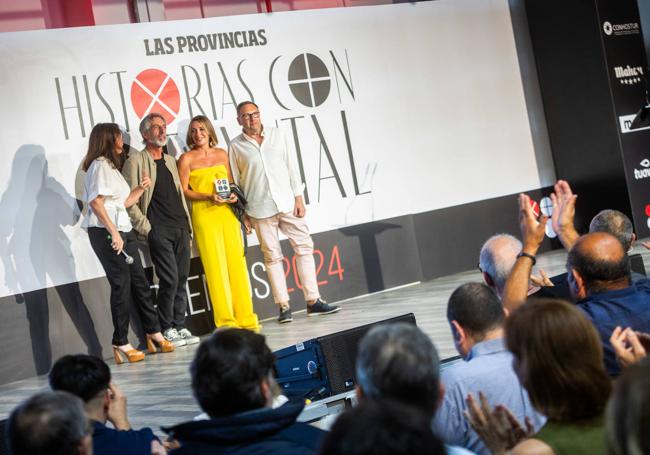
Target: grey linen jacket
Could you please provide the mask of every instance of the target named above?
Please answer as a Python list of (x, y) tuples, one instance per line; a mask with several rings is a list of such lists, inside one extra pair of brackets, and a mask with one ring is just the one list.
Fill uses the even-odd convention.
[[(156, 180), (156, 166), (154, 161), (150, 154), (145, 149), (141, 151), (131, 151), (130, 155), (123, 167), (122, 173), (131, 189), (139, 185), (143, 171), (147, 172), (151, 180), (151, 186), (145, 190), (138, 202), (127, 209), (129, 215), (133, 226), (140, 239), (146, 239), (151, 230), (151, 226), (147, 216), (147, 210), (151, 201)], [(189, 228), (191, 234), (191, 226), (188, 205), (182, 189), (175, 159), (166, 153), (163, 153), (166, 167), (169, 169), (188, 220)]]

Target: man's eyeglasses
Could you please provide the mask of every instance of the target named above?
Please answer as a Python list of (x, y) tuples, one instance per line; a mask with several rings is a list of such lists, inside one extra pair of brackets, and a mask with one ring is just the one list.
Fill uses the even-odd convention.
[(256, 119), (260, 117), (260, 112), (258, 111), (256, 111), (251, 113), (245, 114), (247, 113), (241, 114), (240, 113), (240, 118), (245, 119), (249, 119), (249, 120), (254, 118)]

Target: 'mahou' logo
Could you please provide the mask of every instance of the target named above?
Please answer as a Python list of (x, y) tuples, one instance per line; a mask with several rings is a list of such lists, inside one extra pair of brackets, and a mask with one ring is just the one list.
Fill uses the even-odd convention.
[(638, 83), (642, 81), (643, 71), (643, 66), (637, 66), (633, 67), (629, 65), (624, 66), (618, 66), (614, 67), (614, 71), (616, 79), (622, 84), (627, 85), (633, 85)]
[(177, 86), (171, 77), (166, 73), (157, 69), (148, 69), (139, 73), (136, 77), (131, 87), (131, 101), (135, 112), (141, 119), (152, 111), (161, 114), (165, 119), (167, 124), (171, 123), (177, 118), (180, 108), (180, 94)]

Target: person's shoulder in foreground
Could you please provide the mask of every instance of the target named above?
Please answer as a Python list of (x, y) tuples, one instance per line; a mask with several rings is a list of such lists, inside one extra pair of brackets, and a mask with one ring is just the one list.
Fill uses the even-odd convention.
[(207, 420), (184, 423), (164, 430), (169, 432), (170, 436), (180, 442), (181, 447), (171, 453), (180, 455), (189, 454), (213, 454), (217, 453), (242, 454), (248, 453), (265, 454), (315, 454), (326, 432), (305, 423), (295, 421), (304, 407), (303, 403), (289, 402), (277, 408), (262, 408), (230, 416), (214, 418)]

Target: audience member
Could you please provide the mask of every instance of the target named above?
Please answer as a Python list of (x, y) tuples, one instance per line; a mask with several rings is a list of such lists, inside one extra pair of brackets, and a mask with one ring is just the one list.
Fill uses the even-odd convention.
[[(138, 430), (132, 430), (127, 415), (127, 399), (113, 382), (112, 384), (110, 369), (103, 360), (89, 355), (80, 354), (63, 356), (54, 364), (49, 374), (49, 382), (52, 389), (69, 392), (83, 400), (86, 413), (91, 421), (93, 430), (93, 446), (95, 455), (120, 453), (120, 455), (153, 454), (165, 453), (164, 448), (148, 427)], [(114, 428), (106, 426), (107, 421), (111, 423)]]
[[(497, 295), (501, 299), (503, 295), (506, 281), (517, 259), (518, 255), (522, 250), (522, 244), (517, 238), (509, 234), (496, 234), (489, 238), (483, 245), (480, 252), (478, 267), (482, 274), (485, 282)], [(560, 288), (550, 280), (543, 269), (539, 269), (539, 276), (531, 275), (528, 291), (528, 296), (543, 297), (558, 297), (558, 292), (561, 292)]]
[[(630, 278), (630, 269), (628, 257), (621, 242), (610, 234), (602, 232), (593, 232), (578, 238), (573, 244), (568, 256), (567, 264), (569, 288), (578, 306), (594, 324), (600, 335), (604, 349), (606, 369), (611, 376), (617, 376), (620, 371), (609, 337), (617, 326), (626, 327), (650, 333), (650, 307), (646, 304), (650, 296), (650, 280), (642, 280), (632, 284)], [(523, 303), (526, 298), (530, 273), (535, 260), (535, 256), (543, 240), (546, 217), (541, 217), (539, 223), (532, 211), (528, 196), (522, 194), (519, 198), (520, 221), (522, 233), (523, 247), (504, 289), (503, 305), (511, 311)]]
[(489, 238), (483, 245), (480, 251), (479, 262), (478, 266), (483, 276), (485, 283), (492, 288), (499, 298), (502, 296), (506, 281), (518, 255), (521, 251), (522, 246), (520, 241), (515, 237), (509, 234), (496, 234)]
[[(440, 383), (439, 358), (433, 343), (416, 325), (404, 323), (382, 324), (371, 329), (362, 339), (359, 345), (356, 363), (357, 384), (357, 394), (360, 402), (367, 400), (381, 401), (390, 400), (412, 407), (425, 415), (430, 423), (445, 391)], [(447, 454), (466, 454), (471, 452), (459, 447), (447, 446)], [(366, 427), (357, 427), (359, 431), (366, 431)]]
[[(558, 238), (567, 251), (571, 249), (579, 237), (574, 225), (576, 195), (574, 195), (567, 181), (559, 180), (554, 187), (555, 192), (551, 196), (553, 201), (552, 224), (554, 231), (558, 234)], [(611, 234), (621, 242), (625, 251), (629, 253), (636, 238), (631, 220), (623, 213), (616, 210), (606, 209), (598, 213), (590, 222), (589, 233), (598, 232), (603, 232)], [(567, 272), (551, 277), (549, 285), (554, 287), (548, 295), (558, 297), (569, 301), (573, 299), (567, 281)], [(632, 283), (646, 278), (645, 274), (631, 271)]]
[[(576, 196), (567, 181), (559, 180), (554, 186), (554, 191), (551, 195), (552, 203), (552, 226), (562, 244), (567, 251), (571, 249), (580, 236), (574, 226)], [(626, 252), (630, 250), (636, 238), (631, 220), (623, 213), (616, 210), (606, 209), (598, 213), (590, 222), (589, 233), (598, 232), (608, 233), (616, 237), (621, 243)]]
[(606, 410), (606, 438), (608, 453), (612, 455), (638, 455), (650, 453), (650, 436), (647, 430), (650, 426), (650, 364), (649, 360), (644, 360), (628, 368), (615, 383), (613, 392)]
[(249, 454), (312, 454), (316, 452), (324, 433), (321, 429), (296, 421), (305, 404), (290, 402), (276, 408), (271, 407), (278, 388), (273, 376), (274, 357), (266, 344), (263, 336), (244, 329), (226, 328), (217, 331), (200, 345), (190, 369), (194, 394), (200, 406), (210, 416), (209, 420), (187, 422), (164, 430), (180, 443), (181, 447), (173, 452), (177, 454)]
[(509, 408), (518, 420), (531, 419), (531, 423), (536, 431), (544, 424), (545, 418), (534, 410), (526, 393), (512, 368), (512, 354), (505, 348), (503, 337), (504, 311), (500, 301), (493, 291), (484, 284), (468, 283), (457, 288), (450, 297), (447, 308), (447, 318), (449, 322), (457, 351), (464, 358), (465, 362), (455, 364), (443, 370), (441, 374), (441, 381), (444, 386), (444, 397), (434, 420), (434, 430), (445, 442), (462, 446), (478, 454), (489, 454), (489, 450), (469, 424), (465, 417), (467, 396), (482, 391), (488, 402), (492, 405), (500, 404)]
[(513, 366), (518, 377), (528, 392), (534, 407), (549, 419), (537, 434), (529, 425), (524, 431), (504, 406), (499, 406), (492, 411), (483, 396), (479, 407), (473, 398), (467, 399), (470, 410), (470, 423), (495, 455), (502, 454), (512, 448), (512, 454), (591, 454), (604, 453), (603, 413), (611, 387), (611, 382), (603, 367), (603, 355), (597, 331), (581, 311), (571, 304), (553, 299), (535, 299), (524, 304), (508, 318), (505, 325), (506, 345), (514, 357)]
[(445, 455), (445, 449), (443, 445), (433, 433), (431, 429), (430, 418), (415, 408), (389, 400), (378, 401), (366, 400), (339, 416), (326, 437), (319, 453), (323, 455), (402, 455)]
[(83, 404), (80, 399), (66, 392), (54, 392), (48, 391), (33, 396), (14, 409), (8, 420), (7, 433), (10, 453), (18, 455), (89, 455), (93, 454), (92, 447), (91, 428), (84, 412)]

